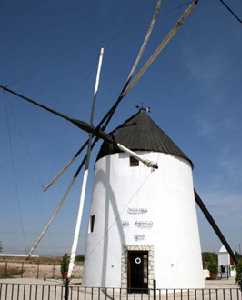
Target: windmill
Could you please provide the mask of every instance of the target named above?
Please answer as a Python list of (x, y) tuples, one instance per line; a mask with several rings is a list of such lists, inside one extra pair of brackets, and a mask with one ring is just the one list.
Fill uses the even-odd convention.
[[(64, 114), (58, 112), (51, 108), (41, 104), (29, 97), (22, 95), (3, 85), (0, 86), (4, 91), (14, 95), (24, 100), (57, 116), (62, 118), (88, 133), (89, 137), (87, 140), (76, 153), (72, 159), (68, 162), (57, 176), (46, 186), (46, 190), (54, 184), (71, 164), (76, 160), (86, 147), (88, 147), (88, 151), (73, 177), (63, 197), (51, 216), (48, 222), (39, 236), (34, 243), (30, 253), (31, 254), (38, 245), (61, 208), (83, 166), (86, 165), (86, 171), (88, 164), (88, 157), (99, 138), (103, 139), (106, 143), (111, 144), (114, 148), (126, 153), (130, 156), (135, 158), (143, 163), (147, 169), (154, 169), (159, 166), (151, 159), (144, 158), (135, 152), (131, 150), (124, 144), (117, 143), (113, 136), (105, 133), (106, 128), (111, 119), (114, 115), (117, 107), (132, 88), (136, 85), (147, 70), (155, 61), (161, 52), (168, 44), (182, 26), (186, 20), (192, 13), (198, 2), (194, 0), (186, 9), (175, 25), (165, 37), (142, 67), (137, 72), (136, 70), (149, 40), (160, 10), (161, 0), (157, 0), (155, 8), (155, 11), (148, 29), (145, 36), (144, 41), (138, 53), (134, 63), (126, 80), (119, 96), (112, 107), (105, 115), (99, 124), (95, 127), (92, 123), (93, 118), (91, 118), (91, 124), (72, 118)], [(231, 248), (209, 212), (208, 211), (198, 193), (194, 190), (195, 197), (195, 201), (204, 214), (208, 221), (231, 256), (236, 261), (234, 254)], [(74, 260), (75, 258), (75, 247), (73, 246), (72, 264), (70, 266), (68, 276), (70, 278)], [(81, 220), (80, 216), (77, 225), (76, 237), (77, 238)], [(96, 95), (97, 89), (95, 89), (94, 98), (94, 102)], [(75, 239), (73, 245), (76, 244), (76, 238)], [(79, 205), (82, 207), (83, 203)]]

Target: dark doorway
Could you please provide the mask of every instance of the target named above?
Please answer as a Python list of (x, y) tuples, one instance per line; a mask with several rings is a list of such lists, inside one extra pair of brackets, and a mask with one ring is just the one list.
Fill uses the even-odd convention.
[(131, 293), (147, 293), (148, 291), (148, 251), (128, 251), (127, 264), (127, 282), (128, 292)]

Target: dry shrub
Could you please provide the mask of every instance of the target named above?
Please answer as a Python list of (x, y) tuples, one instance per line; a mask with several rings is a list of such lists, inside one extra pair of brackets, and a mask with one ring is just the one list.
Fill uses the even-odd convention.
[(9, 278), (17, 276), (21, 276), (23, 272), (22, 271), (21, 267), (15, 266), (9, 266), (8, 264), (7, 269), (6, 269), (5, 265), (0, 265), (0, 278)]

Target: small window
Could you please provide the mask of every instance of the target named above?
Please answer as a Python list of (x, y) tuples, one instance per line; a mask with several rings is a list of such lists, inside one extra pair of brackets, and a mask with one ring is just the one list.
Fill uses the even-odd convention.
[(90, 218), (90, 228), (89, 226), (90, 230), (91, 233), (94, 232), (95, 220), (95, 215), (91, 215)]
[(139, 164), (139, 162), (135, 157), (131, 156), (130, 157), (130, 166), (138, 166)]

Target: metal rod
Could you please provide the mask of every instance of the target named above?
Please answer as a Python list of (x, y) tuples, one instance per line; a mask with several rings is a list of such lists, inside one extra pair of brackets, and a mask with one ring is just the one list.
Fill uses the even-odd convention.
[(65, 281), (65, 287), (64, 285), (65, 289), (64, 294), (64, 299), (67, 300), (68, 300), (69, 296), (69, 278), (66, 278)]
[(156, 300), (156, 280), (153, 280), (153, 286), (154, 296), (154, 300)]

